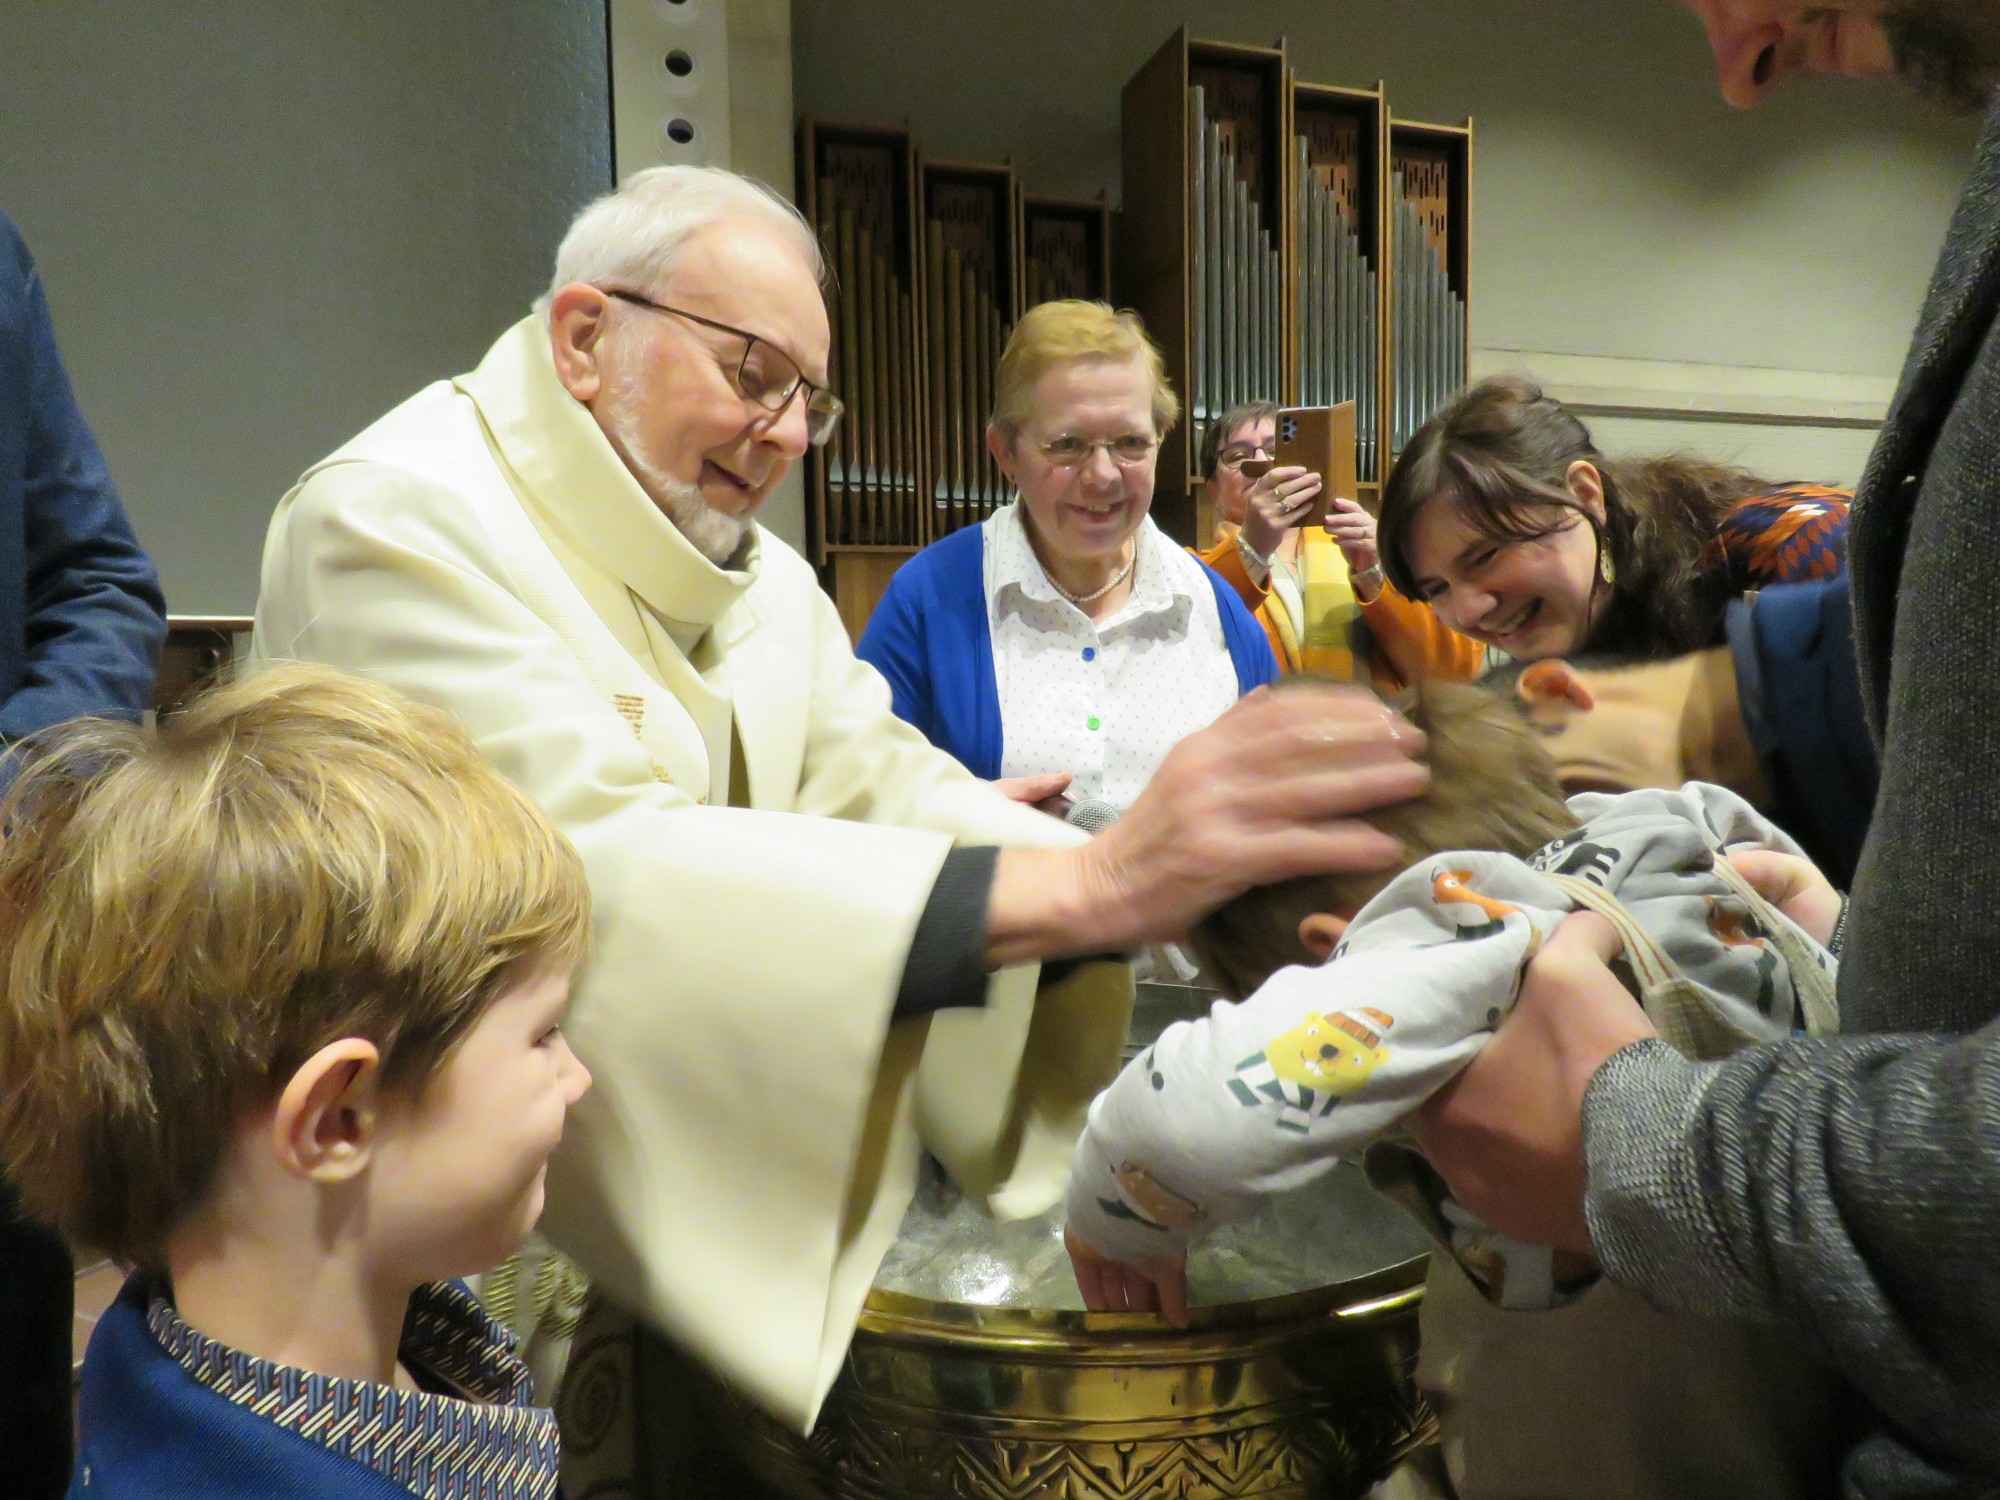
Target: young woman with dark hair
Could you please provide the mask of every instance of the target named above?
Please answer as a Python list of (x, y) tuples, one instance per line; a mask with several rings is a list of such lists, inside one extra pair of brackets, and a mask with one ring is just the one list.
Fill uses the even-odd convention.
[(1418, 429), (1385, 484), (1378, 542), (1388, 580), (1461, 632), (1517, 658), (1533, 659), (1589, 650), (1667, 657), (1716, 644), (1729, 599), (1766, 584), (1832, 577), (1844, 569), (1849, 495), (1825, 486), (1768, 480), (1747, 471), (1684, 455), (1616, 462), (1598, 451), (1585, 424), (1528, 380), (1497, 376), (1475, 384)]

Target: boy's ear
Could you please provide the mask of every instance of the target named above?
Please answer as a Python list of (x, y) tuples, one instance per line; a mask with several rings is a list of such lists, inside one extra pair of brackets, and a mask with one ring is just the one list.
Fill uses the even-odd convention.
[(1316, 960), (1323, 963), (1330, 958), (1350, 924), (1350, 918), (1331, 912), (1310, 913), (1300, 921), (1297, 935), (1301, 944)]
[(1583, 711), (1590, 711), (1595, 705), (1594, 694), (1580, 673), (1569, 663), (1557, 657), (1535, 662), (1520, 673), (1516, 685), (1518, 695), (1530, 705), (1568, 703)]
[(348, 1036), (322, 1047), (295, 1072), (278, 1100), (272, 1127), (274, 1151), (281, 1166), (295, 1175), (325, 1184), (349, 1180), (366, 1167), (376, 1135), (380, 1054), (373, 1042)]

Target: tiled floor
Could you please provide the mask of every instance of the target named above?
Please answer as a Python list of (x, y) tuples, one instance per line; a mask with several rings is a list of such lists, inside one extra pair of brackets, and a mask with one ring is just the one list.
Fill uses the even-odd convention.
[(101, 1260), (79, 1267), (75, 1283), (75, 1317), (73, 1335), (73, 1357), (77, 1365), (81, 1363), (91, 1333), (98, 1318), (114, 1299), (124, 1279), (125, 1273), (111, 1262)]

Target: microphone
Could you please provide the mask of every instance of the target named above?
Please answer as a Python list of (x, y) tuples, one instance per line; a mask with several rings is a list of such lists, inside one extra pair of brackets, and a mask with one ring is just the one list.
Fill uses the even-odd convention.
[(1118, 807), (1100, 798), (1088, 798), (1071, 805), (1063, 814), (1063, 821), (1092, 835), (1100, 833), (1117, 821), (1122, 813)]

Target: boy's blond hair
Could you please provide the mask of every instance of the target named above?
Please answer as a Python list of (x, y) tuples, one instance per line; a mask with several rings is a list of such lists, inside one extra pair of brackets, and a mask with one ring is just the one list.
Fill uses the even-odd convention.
[(541, 964), (574, 964), (587, 944), (590, 898), (574, 849), (445, 714), (325, 667), (281, 666), (207, 693), (151, 735), (129, 725), (90, 720), (34, 742), (0, 816), (0, 1150), (28, 1208), (76, 1241), (131, 1263), (158, 1264), (167, 1235), (205, 1195), (246, 1112), (268, 1105), (305, 1059), (334, 1039), (359, 1035), (380, 1047), (384, 1090), (413, 1098), (507, 982)]
[(1408, 858), (1390, 870), (1302, 877), (1250, 890), (1210, 915), (1189, 932), (1189, 943), (1210, 980), (1234, 999), (1250, 995), (1279, 967), (1313, 960), (1297, 934), (1302, 919), (1316, 913), (1354, 914), (1404, 869), (1434, 854), (1451, 850), (1488, 850), (1525, 856), (1578, 826), (1563, 799), (1554, 764), (1517, 708), (1482, 688), (1451, 682), (1422, 682), (1394, 702), (1426, 738), (1431, 781), (1424, 796), (1361, 814), (1365, 821), (1402, 841)]
[(1017, 323), (998, 362), (992, 423), (1011, 445), (1034, 414), (1034, 387), (1052, 369), (1071, 360), (1093, 358), (1117, 361), (1139, 359), (1148, 376), (1154, 437), (1164, 437), (1180, 416), (1180, 404), (1167, 375), (1161, 354), (1135, 311), (1114, 309), (1106, 302), (1066, 299), (1041, 303), (1028, 310)]

